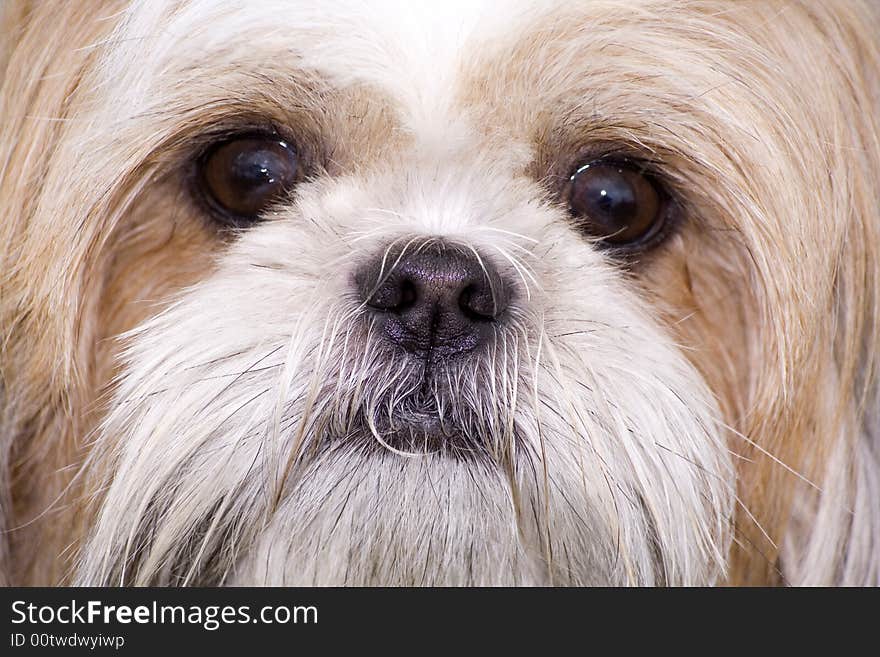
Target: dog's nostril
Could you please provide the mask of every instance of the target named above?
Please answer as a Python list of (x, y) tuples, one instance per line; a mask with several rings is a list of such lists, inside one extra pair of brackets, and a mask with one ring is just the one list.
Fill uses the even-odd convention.
[(462, 313), (473, 321), (484, 322), (490, 322), (495, 320), (499, 313), (497, 308), (496, 295), (492, 292), (491, 288), (479, 287), (475, 285), (469, 285), (462, 292), (459, 298), (459, 307)]
[[(412, 353), (430, 353), (432, 358), (448, 356), (472, 350), (492, 335), (491, 325), (499, 320), (506, 308), (509, 296), (508, 287), (490, 261), (469, 250), (460, 249), (441, 243), (410, 252), (382, 252), (378, 258), (358, 272), (357, 281), (366, 306), (380, 314), (373, 314), (373, 321), (381, 322), (385, 337)], [(395, 263), (389, 270), (388, 262)]]
[(391, 281), (386, 281), (384, 276), (380, 276), (380, 280), (374, 284), (373, 288), (365, 291), (365, 302), (368, 307), (378, 311), (392, 313), (404, 312), (418, 300), (418, 293), (416, 285), (410, 279), (394, 277)]
[(410, 280), (404, 280), (400, 289), (400, 301), (395, 309), (399, 312), (404, 311), (416, 304), (418, 296), (416, 285)]

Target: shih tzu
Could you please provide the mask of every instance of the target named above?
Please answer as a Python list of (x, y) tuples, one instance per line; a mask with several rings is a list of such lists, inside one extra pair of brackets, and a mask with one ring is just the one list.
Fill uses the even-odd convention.
[(877, 584), (880, 577), (880, 309), (880, 5), (872, 0), (616, 0), (483, 2), (152, 0), (7, 0), (0, 10), (0, 468), (3, 577), (7, 583), (115, 585), (534, 585)]

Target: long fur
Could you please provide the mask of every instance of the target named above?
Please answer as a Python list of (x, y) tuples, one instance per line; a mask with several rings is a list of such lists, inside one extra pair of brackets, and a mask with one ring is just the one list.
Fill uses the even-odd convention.
[[(880, 185), (880, 12), (871, 0), (834, 3), (664, 0), (515, 3), (502, 12), (489, 3), (234, 2), (6, 2), (0, 26), (0, 432), (2, 571), (12, 583), (145, 584), (880, 584), (880, 459), (877, 374)], [(475, 359), (447, 363), (426, 392), (421, 371), (384, 345), (352, 289), (352, 276), (362, 263), (390, 249), (467, 249), (492, 263), (515, 288), (511, 319)], [(673, 189), (683, 215), (673, 237), (630, 268), (607, 257), (573, 227), (552, 191), (579, 156), (600, 144), (647, 156)], [(190, 197), (186, 163), (218, 134), (254, 121), (285, 126), (314, 165), (314, 175), (255, 227), (233, 234), (215, 230)], [(427, 402), (450, 430), (441, 446), (390, 439), (399, 415)]]

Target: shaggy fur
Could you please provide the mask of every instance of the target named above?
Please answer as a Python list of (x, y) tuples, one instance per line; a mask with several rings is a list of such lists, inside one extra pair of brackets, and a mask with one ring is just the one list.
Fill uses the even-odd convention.
[[(847, 584), (880, 584), (880, 402), (877, 381), (880, 256), (880, 11), (873, 1), (587, 0), (580, 2), (444, 3), (167, 0), (10, 1), (0, 9), (0, 298), (0, 576), (15, 584)], [(381, 341), (351, 284), (358, 267), (383, 252), (399, 249), (469, 249), (490, 261), (515, 288), (510, 317), (482, 353), (446, 364), (428, 392), (436, 414), (456, 437), (436, 450), (390, 443), (386, 432), (424, 393), (424, 372)], [(603, 151), (648, 159), (680, 206), (674, 235), (633, 263), (616, 261), (572, 225), (558, 196), (559, 184), (584, 157)], [(295, 141), (312, 174), (257, 225), (243, 231), (218, 231), (191, 196), (190, 165), (200, 151), (224, 134), (252, 126), (274, 126)]]

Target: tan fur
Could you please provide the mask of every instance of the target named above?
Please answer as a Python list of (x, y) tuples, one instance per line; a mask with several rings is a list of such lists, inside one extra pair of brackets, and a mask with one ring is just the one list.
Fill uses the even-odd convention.
[[(624, 16), (616, 3), (595, 2), (549, 15), (525, 43), (505, 44), (469, 63), (460, 105), (486, 128), (486, 144), (521, 141), (535, 152), (523, 176), (545, 181), (565, 174), (575, 153), (591, 144), (610, 142), (653, 152), (690, 200), (683, 230), (629, 271), (629, 275), (717, 396), (738, 470), (738, 508), (729, 582), (739, 584), (783, 583), (780, 559), (796, 500), (815, 494), (803, 479), (822, 485), (829, 456), (839, 442), (854, 443), (876, 382), (880, 224), (880, 17), (872, 2), (765, 2), (645, 3)], [(194, 112), (178, 136), (157, 153), (130, 142), (126, 159), (111, 159), (123, 183), (104, 189), (80, 190), (72, 135), (85, 136), (96, 89), (90, 75), (124, 2), (8, 2), (0, 29), (0, 117), (0, 421), (4, 495), (0, 516), (8, 536), (0, 569), (12, 584), (57, 584), (68, 580), (87, 518), (78, 513), (98, 491), (83, 490), (75, 476), (90, 447), (86, 439), (105, 411), (119, 347), (116, 337), (153, 315), (182, 289), (209, 276), (216, 256), (233, 239), (208, 227), (166, 165), (214, 115)], [(283, 120), (312, 135), (336, 134), (339, 141), (322, 167), (332, 173), (381, 161), (402, 137), (375, 93), (364, 89), (338, 94), (307, 78), (297, 107)], [(292, 104), (260, 101), (256, 92), (249, 111)], [(583, 29), (596, 36), (584, 53)], [(669, 20), (670, 8), (689, 20)], [(319, 120), (310, 111), (318, 104), (324, 112)]]

